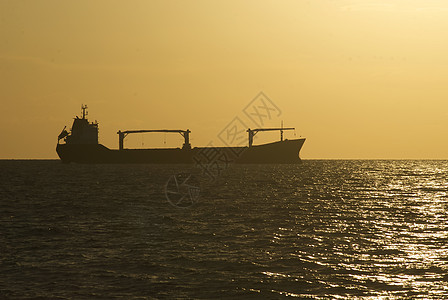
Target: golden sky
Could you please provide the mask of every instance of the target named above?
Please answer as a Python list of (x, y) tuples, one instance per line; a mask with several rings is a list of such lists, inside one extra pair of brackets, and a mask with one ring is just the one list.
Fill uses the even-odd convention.
[[(448, 0), (296, 0), (292, 1), (238, 0), (173, 0), (151, 1), (80, 0), (72, 1), (48, 0), (0, 0), (0, 93), (2, 117), (0, 121), (0, 158), (58, 158), (55, 149), (57, 137), (64, 125), (71, 126), (72, 118), (79, 113), (81, 104), (89, 105), (89, 118), (100, 122), (100, 142), (111, 148), (118, 148), (117, 130), (171, 128), (192, 130), (192, 146), (202, 146), (217, 140), (217, 135), (261, 90), (283, 111), (273, 124), (296, 127), (296, 136), (305, 136), (307, 140), (301, 153), (302, 158), (448, 158)], [(147, 147), (161, 145), (165, 137), (161, 135), (148, 135), (129, 138), (129, 143)], [(168, 136), (168, 146), (181, 146), (181, 136)], [(279, 138), (268, 134), (258, 140)]]

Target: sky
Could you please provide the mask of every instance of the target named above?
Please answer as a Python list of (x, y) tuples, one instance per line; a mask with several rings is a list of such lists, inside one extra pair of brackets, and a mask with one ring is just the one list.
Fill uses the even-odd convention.
[[(296, 127), (295, 132), (286, 132), (286, 138), (307, 137), (300, 156), (305, 159), (448, 159), (448, 2), (444, 0), (284, 0), (280, 1), (254, 0), (126, 0), (81, 0), (71, 1), (49, 0), (0, 0), (0, 96), (2, 116), (0, 120), (0, 159), (58, 158), (55, 149), (58, 135), (64, 126), (70, 127), (74, 117), (80, 114), (81, 104), (88, 104), (90, 121), (99, 120), (100, 142), (109, 148), (118, 148), (117, 130), (144, 129), (191, 129), (191, 146), (219, 145), (218, 135), (235, 118), (244, 118), (243, 110), (262, 91), (280, 110), (264, 125)], [(181, 135), (154, 134), (129, 136), (126, 141), (128, 146), (139, 147), (181, 146)], [(278, 139), (277, 133), (259, 133), (258, 144)]]

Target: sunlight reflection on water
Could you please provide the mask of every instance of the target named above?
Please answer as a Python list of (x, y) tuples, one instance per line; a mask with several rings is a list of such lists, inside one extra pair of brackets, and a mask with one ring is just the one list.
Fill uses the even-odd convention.
[[(314, 241), (303, 245), (308, 251), (295, 251), (304, 264), (311, 263), (315, 264), (315, 270), (295, 278), (322, 278), (312, 283), (321, 282), (324, 292), (314, 294), (315, 297), (379, 299), (383, 297), (390, 299), (406, 297), (431, 298), (448, 297), (447, 271), (448, 249), (446, 243), (448, 239), (448, 223), (446, 213), (448, 182), (446, 177), (447, 163), (438, 161), (410, 162), (345, 162), (350, 166), (336, 170), (328, 177), (316, 177), (320, 181), (317, 185), (310, 182), (303, 185), (301, 189), (309, 191), (298, 201), (310, 205), (306, 209), (306, 216), (319, 215), (318, 222), (314, 227), (311, 234), (300, 232), (304, 229), (293, 225), (302, 240), (310, 239)], [(290, 228), (278, 228), (278, 232), (274, 233), (272, 242), (280, 245), (282, 240), (289, 237), (281, 232), (295, 231)], [(292, 276), (290, 273), (267, 272), (262, 273), (273, 279)], [(319, 265), (327, 267), (320, 270)], [(317, 196), (320, 200), (314, 202)]]
[(448, 194), (448, 161), (305, 161), (300, 165), (231, 166), (215, 183), (202, 186), (200, 199), (192, 208), (178, 210), (167, 202), (163, 190), (167, 178), (184, 170), (177, 166), (131, 165), (65, 165), (55, 162), (0, 162), (3, 169), (0, 180), (4, 185), (0, 191), (0, 215), (2, 227), (0, 250), (4, 253), (0, 298), (95, 298), (184, 298), (277, 298), (288, 297), (322, 299), (448, 299)]

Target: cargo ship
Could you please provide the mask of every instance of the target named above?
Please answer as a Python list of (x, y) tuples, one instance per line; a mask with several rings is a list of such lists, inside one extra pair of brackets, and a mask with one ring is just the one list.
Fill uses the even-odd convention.
[[(98, 136), (98, 122), (90, 122), (87, 118), (87, 106), (82, 105), (81, 117), (75, 116), (71, 129), (67, 131), (65, 126), (59, 135), (56, 152), (63, 163), (85, 163), (89, 164), (104, 163), (126, 163), (193, 164), (218, 164), (241, 163), (263, 164), (270, 163), (283, 163), (292, 164), (301, 162), (299, 154), (306, 138), (290, 139), (283, 139), (283, 132), (295, 128), (265, 128), (247, 129), (248, 137), (248, 146), (228, 147), (192, 147), (190, 143), (190, 130), (159, 129), (153, 130), (134, 130), (118, 131), (119, 149), (111, 149), (99, 143)], [(135, 133), (152, 133), (154, 132), (177, 133), (182, 135), (184, 142), (181, 148), (173, 148), (128, 149), (124, 147), (125, 136)], [(280, 140), (265, 144), (253, 145), (255, 134), (265, 131), (280, 131)]]

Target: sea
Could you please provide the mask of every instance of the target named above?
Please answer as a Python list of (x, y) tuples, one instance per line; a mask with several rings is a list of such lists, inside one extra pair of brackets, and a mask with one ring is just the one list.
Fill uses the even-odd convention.
[(306, 160), (296, 165), (228, 165), (210, 174), (195, 167), (182, 165), (98, 165), (64, 164), (57, 160), (1, 160), (0, 168), (0, 299), (344, 299), (448, 299), (448, 161), (408, 160)]

